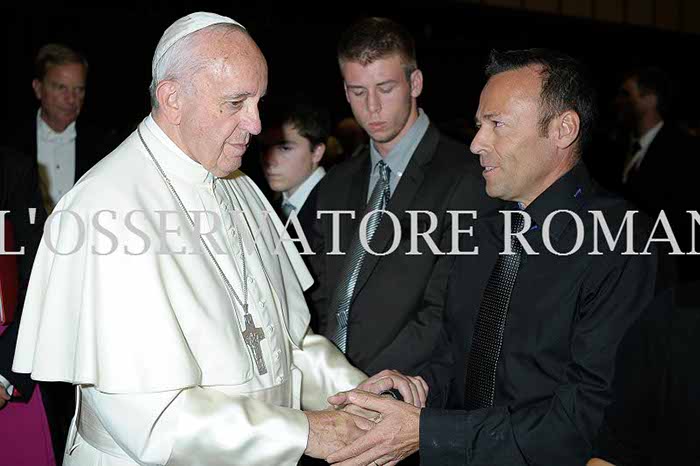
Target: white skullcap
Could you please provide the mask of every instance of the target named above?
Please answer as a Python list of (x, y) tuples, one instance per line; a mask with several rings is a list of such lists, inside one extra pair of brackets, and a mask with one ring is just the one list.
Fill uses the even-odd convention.
[(212, 25), (225, 23), (239, 26), (245, 29), (242, 25), (231, 18), (208, 12), (195, 12), (179, 19), (166, 29), (161, 38), (157, 46), (153, 57), (152, 66), (152, 76), (155, 77), (157, 64), (168, 50), (178, 41), (188, 35)]

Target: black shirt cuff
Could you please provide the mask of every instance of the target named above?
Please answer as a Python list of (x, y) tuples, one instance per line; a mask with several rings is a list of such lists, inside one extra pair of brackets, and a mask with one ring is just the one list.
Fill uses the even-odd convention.
[(425, 408), (421, 410), (420, 423), (420, 450), (421, 465), (438, 465), (443, 466), (468, 464), (467, 451), (468, 436), (465, 430), (467, 423), (465, 422), (466, 412), (432, 408)]

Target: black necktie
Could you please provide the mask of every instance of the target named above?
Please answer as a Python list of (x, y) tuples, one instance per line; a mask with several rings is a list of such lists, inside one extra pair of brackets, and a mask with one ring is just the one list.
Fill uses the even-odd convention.
[[(493, 406), (495, 389), (496, 370), (501, 349), (510, 299), (520, 264), (522, 252), (522, 247), (519, 241), (513, 236), (511, 242), (513, 254), (499, 256), (488, 280), (482, 299), (473, 336), (471, 348), (468, 357), (466, 376), (466, 409), (477, 409)], [(524, 217), (517, 213), (512, 219), (511, 232), (520, 232), (523, 226)]]

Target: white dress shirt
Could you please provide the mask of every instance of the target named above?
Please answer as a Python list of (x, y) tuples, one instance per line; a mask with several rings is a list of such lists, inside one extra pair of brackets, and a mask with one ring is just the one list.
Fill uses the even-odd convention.
[(630, 172), (634, 169), (638, 169), (643, 161), (649, 147), (664, 124), (665, 122), (661, 121), (639, 138), (638, 143), (639, 141), (640, 148), (632, 157), (625, 167), (623, 174), (623, 183), (626, 183)]
[(71, 123), (63, 132), (57, 134), (41, 117), (41, 109), (37, 114), (37, 158), (42, 191), (45, 206), (51, 210), (65, 193), (71, 189), (75, 182), (76, 155), (75, 150), (76, 133), (75, 122)]
[(321, 179), (325, 176), (326, 172), (323, 167), (317, 167), (305, 181), (296, 189), (292, 195), (289, 195), (287, 191), (283, 192), (283, 204), (290, 204), (294, 210), (299, 211), (303, 206), (306, 200), (311, 192)]

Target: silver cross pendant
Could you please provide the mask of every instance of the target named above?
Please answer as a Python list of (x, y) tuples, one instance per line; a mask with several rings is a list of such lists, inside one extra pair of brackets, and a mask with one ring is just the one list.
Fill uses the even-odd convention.
[(265, 337), (263, 329), (255, 326), (252, 315), (247, 312), (244, 316), (245, 320), (245, 329), (242, 333), (242, 335), (246, 344), (252, 353), (257, 367), (258, 372), (261, 376), (267, 373), (266, 366), (264, 360), (260, 343)]

